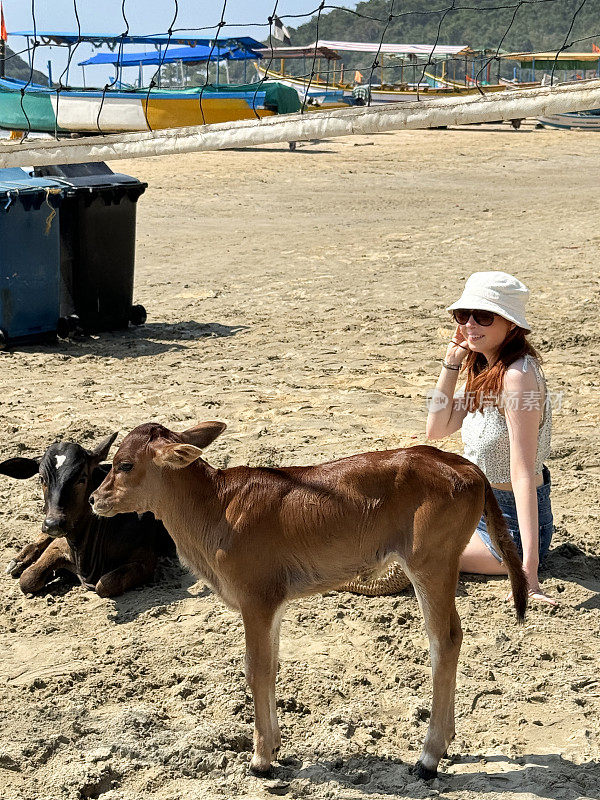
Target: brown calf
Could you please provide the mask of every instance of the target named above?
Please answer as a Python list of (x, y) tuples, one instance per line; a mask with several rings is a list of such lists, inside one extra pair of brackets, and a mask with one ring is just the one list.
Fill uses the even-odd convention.
[(484, 512), (493, 543), (504, 558), (510, 577), (518, 619), (523, 620), (527, 601), (527, 584), (517, 552), (484, 472), (463, 457), (427, 446), (361, 454), (310, 467), (214, 469), (201, 458), (202, 450), (224, 430), (224, 423), (208, 422), (179, 434), (153, 423), (141, 425), (127, 435), (116, 454), (111, 472), (89, 499), (99, 515), (150, 511), (162, 521), (177, 545), (179, 557), (243, 617), (246, 643), (246, 676), (254, 698), (255, 714), (254, 749), (250, 768), (261, 774), (268, 772), (281, 743), (275, 704), (275, 684), (278, 661), (279, 623), (288, 600), (332, 589), (393, 557), (399, 560), (414, 585), (429, 637), (433, 679), (433, 701), (429, 728), (418, 765), (419, 775), (431, 778), (454, 735), (454, 702), (456, 667), (463, 634), (455, 604), (460, 556)]

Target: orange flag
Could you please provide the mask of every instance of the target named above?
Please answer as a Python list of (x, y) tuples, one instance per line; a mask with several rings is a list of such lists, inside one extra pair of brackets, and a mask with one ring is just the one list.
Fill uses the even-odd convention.
[(592, 43), (592, 52), (596, 53), (600, 53), (600, 46), (599, 48), (596, 44)]
[(7, 33), (4, 16), (2, 3), (0, 1), (0, 40), (7, 42)]
[(362, 73), (358, 70), (356, 70), (355, 73), (354, 77), (354, 81), (357, 83), (361, 83), (363, 79), (363, 77)]

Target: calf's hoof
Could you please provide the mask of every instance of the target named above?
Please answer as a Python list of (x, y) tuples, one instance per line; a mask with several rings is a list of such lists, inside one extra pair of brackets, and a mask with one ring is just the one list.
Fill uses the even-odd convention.
[(39, 592), (44, 587), (37, 584), (37, 583), (31, 580), (26, 579), (24, 580), (22, 575), (19, 582), (20, 588), (23, 594), (28, 595), (33, 595)]
[(106, 586), (102, 583), (102, 580), (99, 580), (95, 587), (95, 592), (102, 598), (107, 598), (111, 596), (110, 588)]
[(94, 588), (95, 592), (102, 598), (110, 598), (119, 596), (124, 593), (123, 587), (120, 582), (104, 578), (100, 578)]
[(437, 770), (432, 770), (424, 766), (421, 761), (417, 761), (413, 771), (420, 779), (428, 781), (437, 778)]
[(24, 564), (16, 559), (12, 559), (6, 566), (5, 573), (11, 575), (11, 577), (15, 578), (19, 577), (24, 570)]
[(269, 778), (273, 777), (273, 768), (270, 764), (266, 769), (254, 766), (251, 762), (249, 769), (250, 773), (256, 777), (265, 778)]
[(272, 747), (264, 746), (264, 742), (257, 745), (255, 741), (250, 764), (250, 771), (255, 775), (261, 777), (269, 777), (272, 773), (273, 751)]

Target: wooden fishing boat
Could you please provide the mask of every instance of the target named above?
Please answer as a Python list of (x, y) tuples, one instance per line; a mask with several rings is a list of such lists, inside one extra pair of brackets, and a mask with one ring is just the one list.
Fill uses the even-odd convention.
[[(506, 84), (511, 84), (515, 88), (528, 88), (543, 85), (551, 80), (555, 84), (596, 77), (600, 74), (600, 54), (593, 52), (574, 52), (569, 50), (561, 52), (525, 52), (505, 53), (500, 56), (501, 61), (513, 71), (512, 81), (505, 79)], [(538, 78), (541, 71), (542, 75)]]
[[(246, 63), (259, 60), (261, 43), (248, 37), (218, 41), (158, 36), (114, 36), (36, 32), (43, 44), (60, 44), (73, 48), (83, 41), (99, 46), (108, 44), (114, 52), (107, 54), (99, 54), (79, 64), (103, 63), (116, 67), (116, 76), (107, 88), (63, 87), (58, 91), (54, 88), (7, 78), (0, 78), (0, 128), (18, 131), (30, 131), (67, 134), (114, 133), (163, 129), (257, 118), (300, 111), (301, 105), (297, 90), (283, 83), (267, 80), (236, 84), (220, 83), (219, 64), (224, 64), (227, 71), (230, 63), (242, 61), (246, 73)], [(199, 85), (174, 87), (161, 85), (161, 71), (164, 65), (177, 63), (216, 64), (216, 82)], [(138, 66), (140, 78), (137, 86), (129, 86), (122, 81), (124, 66)], [(151, 44), (157, 48), (155, 52), (123, 53), (123, 42), (137, 44)], [(148, 88), (142, 83), (143, 68), (152, 65), (153, 77)], [(309, 108), (321, 107), (316, 91)], [(34, 32), (23, 31), (13, 35), (30, 37)], [(185, 48), (172, 49), (171, 44), (187, 44)]]
[[(501, 58), (513, 67), (513, 80), (505, 83), (511, 88), (520, 89), (546, 85), (571, 83), (591, 77), (597, 77), (600, 73), (600, 54), (596, 52), (582, 52), (566, 51), (564, 52), (526, 52), (502, 54)], [(600, 130), (600, 109), (550, 115), (538, 118), (538, 123), (544, 127), (568, 130), (573, 129), (596, 131)], [(541, 80), (536, 80), (537, 74), (542, 73)]]
[(558, 114), (538, 118), (538, 123), (544, 127), (568, 130), (578, 129), (576, 130), (600, 131), (600, 109), (595, 109), (587, 111)]
[[(56, 117), (52, 106), (51, 97), (48, 91), (36, 92), (32, 85), (32, 90), (21, 95), (21, 89), (27, 86), (25, 82), (16, 79), (0, 78), (0, 128), (8, 130), (23, 131), (30, 129), (37, 132), (54, 132), (56, 125)], [(39, 88), (44, 90), (44, 86)]]
[[(356, 70), (344, 66), (340, 53), (366, 53), (379, 57), (379, 67), (360, 79), (370, 79), (368, 90), (372, 103), (390, 103), (443, 96), (460, 96), (485, 92), (503, 91), (506, 87), (484, 80), (476, 81), (480, 63), (485, 64), (483, 51), (475, 51), (467, 46), (440, 46), (405, 44), (389, 44), (320, 40), (307, 46), (264, 48), (260, 51), (262, 59), (257, 66), (258, 72), (265, 77), (294, 86), (302, 96), (303, 91), (342, 91), (346, 102), (352, 102), (355, 83), (347, 80), (355, 76)], [(289, 70), (289, 60), (293, 66)], [(434, 65), (426, 69), (428, 63)]]
[(301, 107), (297, 92), (289, 87), (276, 82), (260, 82), (241, 86), (211, 85), (182, 89), (123, 90), (69, 89), (57, 93), (54, 89), (5, 78), (0, 80), (0, 128), (23, 131), (31, 130), (54, 133), (110, 133), (152, 130), (256, 118), (298, 111)]

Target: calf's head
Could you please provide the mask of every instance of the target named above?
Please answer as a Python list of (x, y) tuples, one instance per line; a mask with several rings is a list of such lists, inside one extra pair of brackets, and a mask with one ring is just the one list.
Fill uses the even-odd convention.
[(0, 463), (0, 473), (19, 479), (29, 478), (38, 473), (42, 487), (44, 499), (44, 520), (42, 524), (42, 531), (53, 537), (67, 536), (74, 533), (80, 524), (90, 513), (88, 500), (91, 493), (98, 485), (106, 473), (98, 468), (100, 463), (105, 459), (118, 433), (106, 437), (94, 450), (88, 451), (76, 443), (59, 441), (50, 445), (43, 455), (35, 458), (15, 457)]
[(114, 457), (112, 469), (101, 484), (88, 499), (96, 514), (109, 517), (122, 513), (153, 511), (156, 515), (159, 510), (156, 503), (164, 470), (184, 469), (201, 457), (203, 448), (207, 447), (226, 427), (225, 423), (213, 421), (202, 423), (178, 434), (156, 423), (148, 423), (138, 426), (126, 436)]

